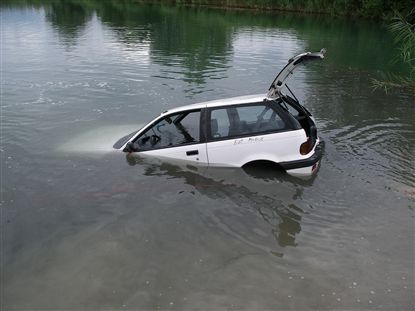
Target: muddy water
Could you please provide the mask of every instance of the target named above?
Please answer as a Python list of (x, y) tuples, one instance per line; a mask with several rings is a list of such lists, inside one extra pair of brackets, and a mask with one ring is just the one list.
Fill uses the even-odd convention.
[[(392, 40), (380, 25), (315, 16), (276, 15), (248, 12), (228, 12), (139, 5), (126, 1), (22, 1), (2, 4), (1, 196), (2, 306), (5, 310), (39, 309), (62, 310), (210, 309), (283, 310), (336, 309), (413, 309), (414, 303), (415, 98), (404, 90), (387, 94), (371, 91), (371, 78), (379, 76), (379, 70), (407, 73), (405, 66), (390, 63), (395, 54)], [(294, 76), (291, 87), (318, 121), (320, 135), (326, 142), (326, 150), (319, 173), (313, 180), (303, 181), (278, 173), (258, 170), (248, 173), (238, 169), (212, 169), (121, 154), (110, 149), (115, 141), (166, 109), (205, 100), (265, 92), (269, 83), (290, 57), (306, 50), (318, 50), (322, 47), (328, 49), (326, 61), (302, 69)]]

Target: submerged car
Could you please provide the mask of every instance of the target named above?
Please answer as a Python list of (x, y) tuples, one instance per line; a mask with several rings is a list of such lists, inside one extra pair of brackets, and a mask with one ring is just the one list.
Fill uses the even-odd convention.
[[(272, 83), (266, 95), (251, 95), (211, 101), (175, 108), (164, 112), (139, 130), (122, 138), (114, 144), (114, 148), (129, 153), (137, 152), (142, 155), (162, 157), (172, 159), (190, 161), (201, 165), (231, 167), (243, 167), (258, 164), (274, 164), (294, 176), (311, 176), (317, 169), (321, 159), (324, 145), (318, 136), (315, 122), (310, 113), (305, 107), (301, 105), (286, 83), (299, 66), (313, 60), (323, 60), (325, 52), (325, 48), (319, 52), (313, 53), (309, 52), (300, 54), (290, 59), (288, 63), (276, 77)], [(283, 92), (284, 87), (288, 90), (290, 95)]]

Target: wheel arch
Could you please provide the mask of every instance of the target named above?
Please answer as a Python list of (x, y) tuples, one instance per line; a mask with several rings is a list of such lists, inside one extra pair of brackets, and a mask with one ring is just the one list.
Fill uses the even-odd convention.
[(247, 162), (241, 166), (244, 169), (254, 168), (256, 167), (264, 169), (274, 169), (282, 171), (285, 171), (281, 165), (277, 162), (273, 160), (267, 159), (256, 159)]

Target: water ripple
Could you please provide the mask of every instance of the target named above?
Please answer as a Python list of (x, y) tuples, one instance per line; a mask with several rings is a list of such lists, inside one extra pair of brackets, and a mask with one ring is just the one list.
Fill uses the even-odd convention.
[(398, 182), (411, 186), (415, 185), (415, 173), (413, 164), (415, 160), (413, 147), (413, 126), (409, 124), (403, 123), (399, 120), (390, 118), (383, 120), (367, 120), (358, 125), (348, 125), (338, 129), (332, 129), (329, 134), (330, 138), (337, 150), (344, 157), (350, 161), (359, 162), (364, 172), (371, 171), (379, 176), (387, 176)]

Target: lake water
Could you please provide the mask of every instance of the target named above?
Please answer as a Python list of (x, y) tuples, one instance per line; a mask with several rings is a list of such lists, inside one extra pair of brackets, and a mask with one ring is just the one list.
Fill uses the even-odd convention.
[[(327, 17), (139, 5), (129, 1), (1, 1), (2, 96), (1, 101), (1, 303), (3, 310), (104, 310), (170, 309), (205, 310), (295, 310), (352, 309), (414, 310), (415, 97), (404, 90), (390, 92), (372, 91), (370, 79), (380, 77), (380, 70), (408, 74), (406, 66), (391, 62), (397, 52), (392, 38), (380, 23)], [(279, 173), (255, 171), (248, 174), (240, 169), (209, 169), (134, 157), (115, 152), (111, 147), (116, 140), (166, 109), (207, 100), (266, 92), (273, 78), (292, 56), (305, 51), (317, 51), (327, 47), (326, 60), (303, 68), (293, 78), (290, 86), (316, 118), (326, 149), (318, 175), (312, 180), (304, 181)]]

